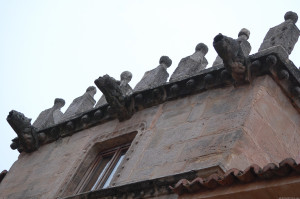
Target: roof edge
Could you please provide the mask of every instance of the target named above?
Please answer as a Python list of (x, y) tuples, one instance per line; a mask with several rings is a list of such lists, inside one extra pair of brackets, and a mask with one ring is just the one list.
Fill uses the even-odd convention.
[[(265, 75), (270, 75), (282, 89), (285, 94), (291, 99), (292, 103), (299, 112), (300, 110), (300, 72), (296, 66), (288, 58), (288, 53), (280, 46), (276, 46), (265, 50), (263, 50), (249, 56), (250, 63), (248, 71), (249, 80), (237, 84), (228, 70), (222, 65), (220, 65), (203, 70), (199, 74), (177, 81), (169, 82), (157, 87), (133, 93), (126, 98), (123, 108), (130, 110), (130, 114), (127, 114), (124, 120), (129, 118), (135, 113), (144, 109), (161, 104), (168, 101), (207, 91), (208, 90), (233, 85), (236, 87), (251, 83), (251, 81), (257, 77)], [(31, 152), (35, 150), (40, 146), (54, 141), (60, 138), (73, 135), (73, 134), (83, 130), (118, 118), (120, 120), (118, 113), (111, 111), (111, 107), (108, 103), (104, 105), (93, 109), (75, 116), (69, 120), (60, 123), (41, 130), (35, 130), (35, 140), (39, 143), (34, 145), (36, 146), (25, 152)], [(14, 143), (18, 142), (18, 138), (14, 138), (11, 148)]]

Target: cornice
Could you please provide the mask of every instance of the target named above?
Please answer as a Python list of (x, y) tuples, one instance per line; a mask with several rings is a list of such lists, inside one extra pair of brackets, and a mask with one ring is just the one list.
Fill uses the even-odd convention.
[[(160, 86), (137, 92), (135, 92), (125, 98), (125, 106), (131, 106), (131, 115), (144, 109), (164, 103), (168, 101), (174, 100), (216, 88), (225, 87), (229, 85), (233, 85), (237, 87), (247, 84), (251, 84), (251, 81), (260, 76), (269, 75), (273, 78), (282, 89), (285, 94), (289, 97), (298, 111), (300, 110), (300, 73), (297, 67), (288, 58), (288, 54), (281, 46), (277, 46), (259, 52), (249, 56), (250, 64), (248, 71), (248, 80), (246, 81), (237, 83), (232, 77), (230, 73), (223, 65), (219, 65), (203, 70), (199, 74), (177, 81), (166, 83)], [(78, 132), (112, 120), (118, 119), (118, 114), (112, 111), (110, 104), (105, 104), (105, 105), (77, 115), (64, 122), (37, 131), (37, 138), (40, 145), (27, 152), (35, 151), (39, 146), (56, 141), (57, 139), (72, 135)], [(131, 116), (124, 118), (128, 120)]]

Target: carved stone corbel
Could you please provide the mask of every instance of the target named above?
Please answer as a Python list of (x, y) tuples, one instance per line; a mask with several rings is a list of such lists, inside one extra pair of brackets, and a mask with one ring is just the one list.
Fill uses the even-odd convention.
[(39, 147), (39, 142), (37, 134), (37, 129), (31, 125), (31, 119), (28, 118), (23, 114), (14, 110), (12, 110), (7, 117), (7, 120), (10, 125), (19, 137), (13, 139), (13, 144), (12, 142), (11, 147), (13, 150), (18, 149), (19, 152), (25, 151), (26, 152), (31, 152), (37, 150)]
[(249, 81), (250, 77), (248, 68), (249, 68), (250, 64), (249, 58), (245, 56), (240, 45), (238, 41), (229, 37), (225, 36), (220, 33), (214, 39), (213, 45), (216, 51), (223, 61), (224, 65), (224, 66), (231, 75), (235, 81), (236, 83), (240, 83), (244, 82)]
[(134, 112), (134, 101), (131, 96), (128, 96), (123, 93), (119, 83), (118, 82), (118, 81), (108, 75), (103, 75), (105, 76), (97, 78), (95, 81), (96, 86), (101, 90), (105, 97), (110, 107), (110, 111), (117, 114), (119, 121), (122, 121), (131, 118)]

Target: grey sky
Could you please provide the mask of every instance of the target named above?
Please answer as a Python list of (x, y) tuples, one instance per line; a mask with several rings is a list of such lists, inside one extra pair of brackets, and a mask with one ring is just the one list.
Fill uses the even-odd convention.
[[(26, 0), (1, 0), (0, 5), (0, 86), (1, 92), (0, 131), (1, 135), (0, 144), (0, 172), (4, 169), (8, 169), (17, 158), (19, 153), (10, 149), (11, 140), (17, 136), (6, 121), (6, 117), (10, 110), (14, 109), (23, 113), (34, 121), (40, 112), (48, 108), (52, 107), (54, 99), (58, 97), (65, 99), (66, 103), (62, 110), (65, 111), (73, 99), (83, 94), (88, 86), (94, 85), (93, 81), (101, 75), (108, 74), (118, 79), (122, 71), (127, 70), (133, 72), (133, 78), (130, 84), (133, 88), (145, 72), (157, 66), (160, 55), (167, 55), (173, 60), (173, 64), (168, 70), (170, 75), (175, 69), (180, 59), (193, 53), (196, 45), (201, 42), (207, 44), (209, 49), (207, 57), (209, 68), (215, 59), (216, 53), (212, 46), (214, 36), (220, 33), (236, 38), (241, 28), (248, 28), (251, 32), (249, 41), (252, 46), (251, 54), (256, 53), (268, 29), (284, 21), (283, 17), (286, 12), (291, 10), (300, 14), (300, 0), (270, 1), (223, 1), (209, 0), (205, 1), (145, 0), (112, 1), (90, 0)], [(290, 58), (296, 66), (300, 66), (300, 44), (296, 44), (295, 48)], [(98, 89), (95, 99), (99, 99), (101, 94)]]

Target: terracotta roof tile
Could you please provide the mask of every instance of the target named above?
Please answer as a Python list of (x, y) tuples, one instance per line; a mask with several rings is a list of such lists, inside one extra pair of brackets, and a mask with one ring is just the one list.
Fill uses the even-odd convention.
[(243, 171), (234, 168), (227, 171), (225, 174), (221, 175), (213, 174), (206, 178), (197, 177), (191, 182), (185, 179), (181, 179), (174, 187), (169, 186), (174, 192), (180, 195), (184, 193), (189, 193), (203, 191), (209, 189), (213, 189), (219, 186), (229, 186), (238, 183), (248, 183), (254, 181), (262, 180), (266, 180), (277, 177), (278, 178), (287, 176), (291, 174), (300, 174), (300, 164), (297, 164), (295, 160), (291, 158), (287, 158), (279, 163), (279, 165), (272, 163), (268, 164), (262, 168), (255, 164), (250, 166)]

